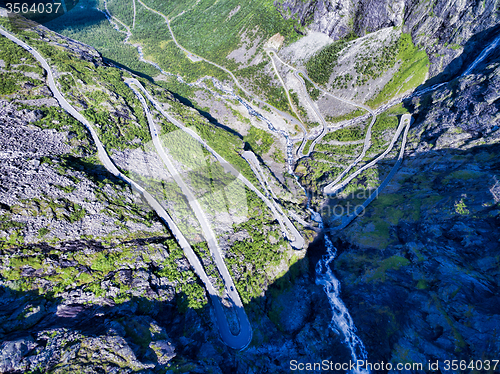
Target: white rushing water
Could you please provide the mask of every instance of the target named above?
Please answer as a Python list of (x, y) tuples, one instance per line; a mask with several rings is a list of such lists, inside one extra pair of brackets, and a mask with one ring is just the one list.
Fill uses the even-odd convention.
[[(341, 334), (344, 338), (345, 343), (351, 352), (351, 357), (352, 361), (363, 360), (367, 359), (367, 353), (363, 343), (356, 334), (356, 328), (347, 308), (340, 298), (340, 283), (331, 270), (329, 264), (335, 259), (336, 253), (336, 249), (331, 242), (325, 233), (325, 241), (327, 252), (320, 261), (316, 264), (316, 284), (322, 285), (332, 308), (333, 316), (329, 327), (334, 331)], [(187, 83), (181, 77), (177, 75), (177, 80), (189, 86), (195, 86), (201, 88), (202, 82), (206, 79), (211, 79), (214, 86), (225, 94), (227, 100), (229, 98), (235, 99), (247, 108), (248, 114), (256, 117), (265, 122), (270, 130), (285, 138), (287, 146), (287, 154), (286, 159), (289, 173), (293, 176), (303, 191), (307, 193), (303, 186), (299, 184), (299, 179), (295, 174), (293, 170), (293, 143), (290, 138), (288, 132), (276, 128), (271, 121), (255, 110), (252, 105), (234, 93), (234, 90), (223, 86), (218, 80), (212, 77), (204, 77), (193, 83)], [(166, 75), (175, 76), (174, 74), (166, 72), (156, 64), (145, 59), (140, 48), (137, 48), (141, 61), (149, 63), (155, 67), (162, 73)], [(312, 219), (320, 224), (320, 228), (323, 228), (321, 215), (310, 208)], [(216, 96), (224, 96), (204, 85), (203, 88), (206, 89)], [(353, 374), (364, 374), (369, 372), (365, 371), (354, 370)]]
[[(362, 360), (367, 361), (367, 352), (363, 343), (356, 333), (356, 328), (347, 308), (340, 297), (340, 282), (335, 276), (330, 267), (331, 262), (336, 258), (337, 250), (326, 233), (324, 237), (326, 252), (316, 265), (316, 284), (323, 286), (323, 288), (328, 298), (333, 314), (330, 328), (341, 335), (350, 350), (352, 361)], [(461, 76), (467, 75), (493, 51), (500, 44), (500, 34), (489, 44), (464, 72)], [(444, 82), (413, 93), (406, 97), (417, 96), (436, 90), (450, 82)], [(313, 220), (319, 223), (320, 228), (323, 228), (322, 216), (310, 209)], [(358, 374), (367, 373), (370, 371), (362, 370), (354, 370), (353, 373)]]
[[(351, 354), (351, 361), (355, 362), (359, 360), (366, 361), (368, 356), (364, 344), (356, 333), (357, 330), (346, 306), (340, 297), (340, 282), (335, 276), (330, 267), (331, 262), (336, 258), (337, 250), (325, 232), (324, 238), (326, 253), (318, 262), (315, 267), (316, 275), (316, 284), (321, 285), (327, 296), (332, 310), (332, 320), (330, 324), (331, 329), (343, 337), (346, 345), (349, 349)], [(312, 215), (312, 219), (319, 223), (320, 228), (323, 228), (323, 223), (320, 214), (310, 210)], [(363, 369), (356, 369), (351, 373), (358, 374), (366, 374), (370, 372)]]
[(500, 35), (498, 36), (493, 41), (493, 42), (488, 45), (468, 68), (462, 75), (462, 76), (467, 75), (481, 62), (490, 54), (493, 49), (497, 48), (497, 47), (500, 42)]

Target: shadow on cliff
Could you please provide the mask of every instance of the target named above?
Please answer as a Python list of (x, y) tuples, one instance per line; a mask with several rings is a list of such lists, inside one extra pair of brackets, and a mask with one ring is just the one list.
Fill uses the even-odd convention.
[[(278, 372), (289, 367), (289, 361), (295, 359), (301, 362), (308, 362), (313, 358), (319, 361), (326, 359), (336, 362), (349, 362), (349, 353), (341, 337), (335, 334), (329, 327), (332, 316), (330, 306), (322, 289), (314, 284), (314, 264), (323, 254), (321, 237), (310, 248), (311, 255), (294, 263), (285, 274), (269, 285), (264, 296), (253, 298), (245, 307), (253, 329), (253, 338), (248, 357), (225, 346), (221, 341), (210, 302), (199, 309), (189, 308), (188, 296), (183, 291), (167, 302), (154, 300), (154, 295), (133, 297), (127, 301), (117, 304), (111, 299), (106, 299), (99, 305), (95, 305), (75, 296), (75, 302), (48, 294), (40, 295), (38, 290), (28, 291), (18, 291), (4, 285), (0, 286), (0, 332), (1, 350), (13, 341), (26, 342), (27, 349), (21, 349), (21, 356), (28, 357), (38, 354), (44, 349), (54, 349), (56, 330), (66, 342), (62, 343), (65, 349), (77, 343), (67, 333), (81, 334), (81, 339), (105, 337), (123, 338), (141, 363), (153, 363), (159, 368), (155, 352), (149, 343), (159, 340), (168, 341), (175, 347), (176, 358), (170, 361), (171, 365), (181, 368), (185, 365), (192, 368), (202, 362), (216, 362), (224, 373), (243, 373), (239, 361), (255, 362), (253, 349), (271, 350), (268, 358), (258, 357), (262, 369)], [(103, 249), (102, 243), (75, 242), (63, 243), (59, 249), (65, 252), (83, 252), (88, 245)], [(45, 243), (29, 246), (32, 251), (35, 247), (55, 264), (57, 259), (52, 257), (53, 247)], [(151, 322), (165, 329), (166, 336), (152, 338)], [(99, 352), (118, 350), (113, 344), (119, 344), (118, 340), (108, 342), (111, 346), (95, 347)], [(25, 268), (22, 272), (22, 277), (40, 277), (39, 273)], [(101, 282), (110, 280), (117, 275), (117, 271), (110, 271)], [(287, 353), (276, 353), (276, 347), (287, 345)], [(156, 238), (142, 239), (145, 245)], [(72, 266), (61, 262), (58, 267)], [(76, 364), (77, 360), (73, 359), (72, 364)], [(310, 350), (314, 345), (314, 353)]]
[(51, 30), (60, 33), (66, 30), (83, 29), (95, 26), (102, 22), (108, 22), (104, 13), (97, 10), (97, 2), (93, 0), (79, 0), (80, 6), (73, 8), (65, 14), (49, 22), (45, 22), (43, 25)]
[[(495, 332), (500, 325), (498, 268), (500, 215), (498, 209), (500, 194), (495, 198), (491, 189), (500, 170), (500, 144), (480, 145), (464, 150), (447, 148), (406, 156), (401, 167), (403, 175), (387, 192), (383, 192), (366, 210), (366, 214), (340, 234), (331, 236), (339, 252), (334, 267), (342, 286), (342, 298), (350, 312), (367, 349), (370, 362), (388, 362), (401, 360), (401, 351), (412, 361), (425, 363), (429, 360), (475, 359), (500, 353), (500, 346)], [(380, 184), (395, 160), (387, 160), (382, 163), (384, 170), (376, 183)], [(364, 189), (359, 189), (348, 196), (364, 195)], [(344, 199), (330, 200), (331, 205), (341, 204)], [(478, 335), (477, 330), (485, 332)]]
[[(178, 93), (168, 90), (171, 92), (175, 99), (183, 104), (188, 107), (196, 110), (200, 115), (206, 119), (212, 124), (217, 127), (222, 129), (236, 136), (241, 139), (243, 139), (243, 137), (240, 133), (233, 129), (221, 123), (208, 112), (205, 110), (201, 109), (198, 105), (194, 104), (191, 100), (178, 94)], [(152, 81), (152, 83), (157, 84), (157, 82)]]
[[(88, 179), (99, 185), (106, 180), (110, 181), (114, 184), (124, 187), (130, 186), (117, 177), (112, 174), (102, 165), (97, 163), (86, 161), (85, 159), (68, 154), (61, 157), (60, 165), (68, 169), (77, 170), (85, 174)], [(90, 138), (91, 136), (87, 129), (85, 128), (88, 137)]]
[[(133, 297), (129, 300), (118, 304), (109, 299), (101, 305), (93, 305), (75, 297), (75, 302), (57, 297), (40, 296), (38, 291), (16, 291), (4, 285), (0, 287), (0, 339), (4, 348), (8, 342), (23, 340), (32, 342), (22, 354), (25, 358), (55, 347), (54, 331), (64, 334), (64, 330), (80, 334), (85, 338), (96, 338), (100, 336), (121, 337), (141, 362), (157, 364), (155, 351), (149, 346), (153, 338), (168, 341), (175, 347), (176, 358), (170, 361), (173, 366), (193, 372), (204, 372), (206, 362), (216, 363), (223, 373), (247, 373), (244, 362), (261, 365), (261, 372), (282, 372), (292, 358), (302, 362), (313, 362), (317, 359), (343, 363), (349, 361), (350, 355), (343, 338), (335, 334), (330, 327), (332, 312), (324, 291), (315, 284), (315, 265), (325, 254), (323, 239), (320, 235), (309, 248), (306, 257), (297, 261), (268, 288), (264, 296), (252, 298), (245, 308), (253, 328), (253, 339), (249, 349), (241, 353), (226, 347), (220, 340), (211, 305), (207, 303), (199, 309), (189, 308), (187, 294), (180, 292), (172, 301), (164, 302), (153, 300), (154, 294)], [(459, 299), (474, 306), (474, 310), (492, 312), (496, 305), (489, 292), (477, 288), (473, 277), (453, 278), (451, 286), (442, 287), (450, 276), (446, 273), (436, 281), (429, 278), (419, 289), (412, 273), (417, 265), (431, 274), (439, 274), (441, 267), (433, 258), (438, 254), (443, 262), (444, 253), (427, 253), (432, 247), (428, 246), (421, 251), (429, 260), (415, 260), (411, 251), (403, 251), (401, 246), (416, 240), (418, 229), (399, 224), (390, 231), (395, 233), (398, 241), (396, 249), (389, 247), (383, 252), (377, 249), (357, 249), (337, 238), (333, 238), (338, 251), (338, 259), (332, 263), (342, 286), (341, 296), (352, 316), (360, 337), (367, 347), (370, 361), (390, 360), (395, 349), (410, 325), (416, 324), (417, 333), (434, 345), (438, 339), (454, 339), (446, 324), (433, 326), (424, 311), (424, 303), (440, 305), (433, 313), (441, 316), (448, 292), (455, 292)], [(383, 282), (364, 281), (366, 271), (395, 255), (404, 257), (413, 264), (396, 269), (384, 269)], [(443, 160), (436, 164), (435, 156), (437, 152), (427, 155), (437, 169), (450, 167), (449, 159), (455, 156), (486, 153), (498, 154), (500, 146), (480, 146), (468, 151), (442, 150)], [(82, 253), (90, 246), (103, 246), (99, 243), (77, 241), (73, 243), (63, 243), (59, 249), (63, 253), (70, 251)], [(30, 245), (30, 249), (37, 248), (57, 267), (74, 266), (52, 257), (53, 246), (45, 245)], [(471, 263), (471, 256), (486, 258), (485, 251), (494, 250), (495, 241), (491, 240), (488, 248), (468, 250), (462, 263)], [(166, 336), (152, 337), (151, 322), (165, 329)], [(113, 340), (108, 347), (99, 347), (99, 352), (112, 351), (120, 341)], [(22, 276), (41, 278), (39, 273), (24, 268)], [(451, 195), (450, 184), (443, 184), (441, 193)], [(117, 272), (113, 270), (103, 277), (105, 282), (115, 277)], [(499, 169), (498, 162), (493, 157), (490, 167)], [(462, 186), (457, 186), (457, 196), (463, 193)], [(75, 342), (68, 339), (68, 346), (74, 346)], [(154, 239), (143, 239), (143, 245)], [(465, 347), (461, 354), (471, 353)], [(455, 307), (448, 314), (462, 309)], [(385, 162), (388, 169), (393, 160)], [(451, 239), (460, 244), (461, 238)]]
[[(494, 39), (500, 35), (500, 24), (495, 26), (474, 35), (465, 43), (463, 52), (446, 66), (442, 72), (425, 82), (414, 91), (417, 91), (432, 86), (432, 85), (450, 81), (460, 76), (481, 53)], [(488, 57), (491, 58), (493, 53)]]
[[(411, 128), (417, 127), (425, 121), (435, 105), (434, 100), (439, 101), (450, 98), (454, 101), (450, 107), (446, 109), (448, 115), (443, 117), (445, 126), (435, 127), (433, 137), (436, 138), (449, 130), (450, 120), (456, 122), (458, 126), (472, 135), (472, 140), (482, 137), (485, 129), (480, 119), (476, 102), (486, 100), (481, 96), (492, 90), (487, 87), (489, 80), (484, 78), (493, 73), (492, 68), (485, 68), (492, 62), (497, 62), (500, 58), (500, 52), (499, 48), (490, 51), (486, 58), (473, 69), (471, 78), (458, 79), (492, 41), (500, 35), (500, 24), (471, 37), (465, 45), (463, 53), (458, 57), (449, 63), (442, 73), (430, 79), (416, 89), (415, 93), (437, 84), (448, 82), (445, 86), (424, 94), (417, 99), (403, 100), (403, 105), (413, 116), (415, 120)], [(434, 111), (435, 118), (439, 119), (441, 114)], [(440, 91), (446, 93), (446, 97), (440, 94)], [(498, 102), (490, 104), (499, 106)]]

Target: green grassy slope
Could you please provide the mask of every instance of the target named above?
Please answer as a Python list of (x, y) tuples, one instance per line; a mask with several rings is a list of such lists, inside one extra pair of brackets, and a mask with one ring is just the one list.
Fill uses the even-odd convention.
[[(250, 41), (261, 37), (261, 44), (270, 37), (278, 32), (290, 41), (297, 39), (299, 34), (294, 31), (294, 26), (298, 26), (296, 21), (284, 20), (274, 6), (272, 0), (255, 0), (242, 2), (238, 0), (217, 1), (213, 0), (200, 0), (198, 4), (190, 9), (190, 2), (186, 3), (182, 10), (188, 10), (173, 20), (172, 26), (180, 44), (186, 48), (198, 54), (227, 67), (236, 68), (236, 63), (226, 60), (226, 56), (240, 44), (240, 33), (244, 32)], [(147, 5), (167, 15), (179, 14), (180, 7), (178, 2), (167, 2), (159, 0), (145, 0)]]
[(48, 28), (66, 36), (92, 46), (98, 50), (105, 58), (112, 60), (132, 70), (153, 76), (157, 75), (157, 70), (149, 64), (140, 61), (135, 47), (123, 44), (126, 35), (114, 29), (110, 24), (103, 13), (95, 9), (98, 4), (96, 0), (81, 0), (78, 7), (76, 7), (66, 14), (47, 24)]
[(375, 107), (397, 95), (420, 85), (425, 81), (429, 68), (429, 59), (425, 51), (419, 49), (412, 43), (411, 35), (407, 34), (402, 34), (398, 42), (398, 45), (396, 61), (401, 61), (398, 70), (377, 96), (367, 102), (371, 107)]
[[(58, 73), (58, 86), (67, 100), (95, 125), (100, 138), (112, 158), (118, 160), (118, 151), (148, 151), (147, 144), (151, 140), (142, 106), (132, 91), (125, 84), (123, 80), (131, 75), (125, 71), (111, 66), (102, 65), (101, 61), (84, 61), (79, 53), (47, 43), (36, 32), (23, 31), (20, 37), (40, 52)], [(252, 298), (260, 295), (275, 280), (274, 268), (279, 265), (288, 264), (293, 252), (282, 236), (278, 226), (270, 212), (253, 192), (244, 189), (242, 198), (247, 200), (248, 210), (247, 220), (240, 220), (231, 227), (234, 232), (251, 233), (250, 238), (243, 234), (228, 250), (228, 262), (234, 275), (238, 275), (235, 283), (245, 302), (250, 302)], [(194, 128), (206, 142), (256, 184), (258, 184), (248, 165), (239, 155), (243, 148), (243, 142), (240, 138), (209, 123), (195, 111), (174, 100), (169, 92), (142, 79), (142, 84), (161, 102), (168, 103), (169, 111), (186, 125)], [(201, 191), (205, 185), (212, 189), (220, 187), (214, 183), (228, 183), (227, 176), (218, 164), (204, 170), (189, 174), (190, 183)], [(198, 307), (204, 301), (199, 297), (201, 288), (189, 289), (193, 278), (177, 274), (177, 268), (158, 275), (176, 277), (181, 286), (177, 292), (185, 292), (192, 299), (189, 306)], [(122, 258), (97, 255), (84, 261), (93, 269), (106, 274), (122, 263)], [(43, 123), (35, 123), (44, 128), (54, 120), (61, 121), (68, 115), (55, 110), (44, 111)], [(172, 153), (189, 163), (188, 154), (191, 148), (170, 144), (173, 148)], [(174, 131), (184, 135), (166, 121), (158, 121), (165, 132)], [(128, 206), (117, 207), (117, 220), (122, 221)], [(102, 294), (98, 284), (92, 287), (93, 277), (83, 282), (89, 284), (95, 294)], [(48, 32), (45, 36), (60, 44), (67, 42)], [(206, 201), (213, 211), (217, 210), (216, 201)], [(117, 302), (126, 301), (126, 292), (117, 298)], [(152, 180), (151, 186), (160, 185), (162, 181)], [(23, 56), (27, 55), (26, 51), (14, 47)], [(68, 124), (82, 129), (78, 122)], [(248, 271), (248, 264), (252, 264), (254, 271)], [(84, 131), (77, 136), (89, 136)], [(123, 170), (131, 175), (133, 171)], [(25, 284), (30, 290), (31, 284)], [(17, 272), (11, 277), (18, 277)], [(90, 162), (92, 156), (85, 160)], [(201, 255), (209, 260), (209, 256)], [(123, 252), (129, 252), (126, 247)]]

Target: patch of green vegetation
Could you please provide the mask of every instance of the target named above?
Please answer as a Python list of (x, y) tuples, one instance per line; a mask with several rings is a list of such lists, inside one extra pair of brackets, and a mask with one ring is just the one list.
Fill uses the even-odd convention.
[[(245, 214), (246, 198), (244, 187), (241, 181), (237, 180), (232, 174), (226, 173), (221, 165), (217, 162), (213, 162), (204, 169), (189, 173), (191, 184), (200, 197), (200, 201), (205, 212), (214, 216), (218, 216), (222, 213), (232, 211), (235, 215)], [(227, 203), (230, 198), (232, 204)]]
[(43, 227), (38, 230), (38, 237), (41, 238), (48, 234), (50, 231), (47, 227)]
[(280, 110), (290, 113), (294, 115), (292, 109), (289, 104), (284, 88), (279, 83), (273, 82), (272, 77), (265, 73), (265, 68), (269, 62), (265, 59), (258, 64), (243, 68), (235, 71), (236, 76), (244, 81), (246, 85), (259, 95), (263, 96), (269, 101), (267, 102)]
[(372, 128), (371, 146), (369, 150), (370, 154), (375, 154), (385, 149), (388, 142), (386, 139), (388, 133), (392, 135), (397, 128), (399, 122), (397, 116), (389, 113), (390, 112), (384, 112), (377, 116), (377, 119)]
[(334, 123), (349, 120), (363, 115), (367, 112), (363, 109), (359, 108), (356, 109), (343, 115), (332, 117), (334, 116), (327, 116), (326, 119), (328, 122), (332, 122)]
[(400, 61), (398, 70), (377, 96), (366, 103), (373, 108), (390, 99), (399, 93), (405, 92), (423, 83), (427, 75), (430, 63), (426, 52), (417, 48), (413, 43), (410, 34), (403, 33), (398, 42), (398, 51), (396, 59)]
[[(369, 191), (374, 189), (380, 185), (380, 168), (370, 168), (363, 171), (349, 183), (343, 191), (339, 195), (339, 197), (343, 197), (348, 195), (352, 193), (364, 194), (365, 199), (369, 197)], [(390, 221), (393, 219), (397, 219), (401, 214), (400, 212), (394, 212), (395, 216), (388, 220)], [(344, 176), (341, 180), (345, 179), (355, 172), (355, 170), (352, 170)]]
[(322, 141), (327, 142), (333, 140), (344, 142), (349, 141), (354, 141), (359, 140), (364, 138), (365, 126), (355, 125), (356, 126), (345, 127), (341, 129), (333, 131), (328, 133), (323, 137)]
[(68, 217), (68, 221), (71, 223), (73, 223), (83, 219), (85, 217), (86, 211), (85, 209), (78, 204), (77, 203), (73, 203), (71, 214)]
[(0, 38), (0, 59), (4, 62), (6, 71), (0, 73), (0, 95), (10, 95), (20, 91), (24, 83), (28, 83), (34, 87), (42, 85), (42, 81), (24, 74), (24, 72), (36, 72), (41, 74), (41, 69), (38, 65), (38, 62), (24, 49), (2, 36)]
[(60, 220), (65, 220), (72, 223), (82, 220), (86, 213), (85, 209), (78, 204), (65, 198), (54, 199), (46, 195), (40, 198), (34, 198), (22, 201), (23, 207), (18, 208), (22, 211), (25, 211), (32, 215), (37, 216), (39, 215), (54, 218)]
[(307, 187), (312, 190), (318, 190), (320, 185), (330, 178), (331, 174), (333, 176), (342, 171), (342, 169), (333, 165), (329, 162), (325, 162), (321, 159), (323, 158), (327, 161), (332, 161), (332, 157), (315, 152), (312, 154), (314, 158), (304, 158), (299, 161), (295, 171), (300, 177), (300, 181), (302, 185)]
[(387, 193), (387, 194), (383, 193), (385, 194), (381, 194), (373, 201), (372, 205), (376, 206), (378, 210), (379, 209), (385, 209), (389, 207), (393, 207), (405, 201), (405, 199), (403, 196), (396, 194), (391, 194)]
[(353, 144), (343, 145), (333, 145), (320, 143), (316, 145), (316, 151), (320, 152), (324, 152), (333, 155), (352, 155), (359, 150), (361, 150), (362, 146), (362, 145)]
[(377, 268), (369, 270), (366, 275), (366, 282), (372, 282), (385, 281), (387, 272), (391, 270), (398, 270), (402, 267), (410, 264), (410, 261), (404, 257), (397, 255), (382, 260)]
[(71, 193), (77, 188), (74, 186), (68, 186), (54, 185), (54, 187), (55, 187), (66, 193)]
[(23, 48), (12, 42), (8, 39), (2, 35), (0, 38), (0, 59), (4, 61), (6, 70), (18, 69), (18, 67), (14, 68), (13, 69), (12, 65), (21, 65), (28, 64), (33, 65), (38, 65), (38, 63), (30, 53)]
[(242, 139), (249, 144), (249, 145), (256, 154), (263, 155), (270, 151), (271, 147), (274, 143), (274, 137), (264, 130), (257, 128), (252, 126), (249, 130), (247, 135)]
[(300, 105), (300, 103), (298, 93), (294, 92), (291, 88), (289, 91), (289, 93), (291, 98), (293, 102), (293, 103), (297, 109), (297, 111), (301, 117), (301, 118), (305, 118), (307, 117), (307, 113), (304, 107)]
[[(356, 233), (355, 239), (360, 245), (382, 249), (387, 247), (391, 242), (395, 240), (391, 230), (391, 226), (396, 224), (402, 219), (407, 219), (412, 212), (410, 208), (404, 205), (407, 200), (402, 195), (394, 194), (383, 194), (378, 196), (370, 205), (364, 214), (358, 219), (363, 231)], [(359, 198), (359, 194), (363, 196), (362, 200), (367, 199), (369, 190), (366, 190), (365, 184), (372, 188), (378, 186), (379, 182), (370, 185), (370, 180), (357, 184), (358, 190), (347, 190), (351, 193), (343, 202), (350, 202), (353, 206), (360, 203), (351, 197)]]
[[(137, 264), (139, 258), (142, 264), (138, 267), (151, 266), (150, 271), (158, 277), (166, 277), (170, 283), (176, 284), (175, 292), (183, 294), (187, 307), (196, 309), (204, 306), (207, 301), (203, 287), (197, 283), (197, 279), (192, 271), (183, 271), (179, 269), (176, 261), (183, 258), (183, 253), (174, 239), (148, 239), (159, 242), (161, 247), (148, 245), (139, 247), (126, 241), (131, 238), (110, 238), (115, 244), (109, 244), (106, 240), (101, 243), (106, 247), (99, 252), (92, 252), (84, 254), (78, 251), (74, 252), (62, 252), (54, 247), (49, 254), (36, 246), (20, 247), (14, 252), (9, 252), (3, 260), (4, 265), (0, 270), (0, 275), (7, 281), (12, 282), (11, 287), (20, 291), (38, 290), (39, 294), (56, 297), (64, 291), (77, 287), (81, 287), (87, 292), (91, 292), (97, 297), (105, 297), (107, 292), (102, 283), (106, 279), (114, 287), (119, 290), (118, 295), (113, 298), (116, 303), (121, 303), (131, 299), (133, 291), (129, 283), (123, 283), (116, 269), (138, 269)], [(64, 260), (75, 265), (54, 268), (54, 261)], [(20, 276), (28, 267), (37, 270), (37, 274)], [(152, 262), (151, 258), (165, 257), (164, 262)], [(150, 238), (152, 233), (147, 233)], [(142, 296), (148, 298), (147, 294)]]
[(11, 214), (5, 214), (1, 216), (0, 217), (0, 230), (4, 231), (8, 231), (8, 230), (21, 228), (25, 227), (25, 223), (12, 220), (12, 218)]
[(400, 115), (407, 114), (409, 113), (408, 109), (403, 106), (403, 103), (399, 103), (399, 104), (393, 106), (388, 109), (385, 113), (395, 115)]
[(177, 47), (172, 39), (167, 25), (161, 16), (148, 10), (137, 3), (136, 26), (132, 31), (132, 36), (129, 43), (141, 45), (146, 60), (155, 62), (165, 71), (180, 74), (183, 78), (189, 82), (193, 82), (205, 76), (212, 76), (222, 80), (230, 80), (230, 77), (222, 70), (204, 61), (193, 62), (187, 57), (186, 53)]
[(194, 93), (197, 89), (186, 84), (179, 82), (175, 76), (168, 76), (161, 79), (157, 79), (155, 82), (157, 85), (171, 92), (175, 92), (177, 94), (181, 97), (188, 98), (194, 97)]
[(300, 73), (300, 75), (303, 79), (305, 83), (307, 91), (311, 99), (311, 100), (315, 101), (318, 100), (319, 97), (321, 92), (319, 89), (315, 88), (313, 84)]
[(352, 87), (365, 85), (369, 79), (376, 79), (383, 75), (386, 71), (394, 66), (397, 60), (397, 56), (399, 45), (397, 40), (392, 40), (374, 53), (367, 54), (358, 58), (355, 63), (355, 70), (357, 74), (357, 78)]
[(243, 303), (248, 304), (252, 298), (261, 296), (269, 284), (273, 282), (274, 278), (270, 276), (270, 269), (274, 268), (287, 259), (289, 255), (286, 249), (288, 245), (282, 236), (281, 231), (272, 231), (270, 224), (274, 220), (269, 211), (261, 200), (252, 192), (247, 189), (248, 216), (250, 217), (248, 221), (234, 226), (235, 233), (242, 232), (250, 238), (236, 241), (228, 252), (226, 262), (228, 269), (233, 277), (236, 281), (236, 287), (242, 299)]
[(0, 73), (0, 95), (9, 95), (14, 93), (18, 91), (20, 87), (18, 83), (18, 80), (12, 74), (6, 73)]
[(444, 178), (443, 177), (442, 184), (446, 184), (445, 185), (449, 183), (453, 180), (467, 181), (473, 179), (484, 177), (484, 173), (479, 171), (471, 170), (456, 170), (451, 173)]
[(230, 107), (229, 107), (234, 117), (235, 117), (240, 121), (249, 125), (251, 125), (251, 123), (250, 119), (242, 115), (239, 111), (234, 109)]
[(349, 41), (348, 39), (341, 39), (327, 46), (318, 52), (306, 62), (307, 75), (315, 82), (322, 85), (328, 83), (334, 67), (336, 66), (337, 60), (340, 53), (347, 45)]
[(271, 0), (259, 0), (248, 2), (243, 2), (236, 0), (219, 1), (213, 0), (206, 0), (195, 2), (191, 0), (183, 2), (176, 1), (146, 0), (145, 3), (152, 8), (168, 16), (178, 15), (183, 9), (185, 13), (172, 20), (173, 32), (180, 44), (187, 49), (233, 70), (237, 67), (237, 63), (226, 58), (229, 53), (239, 47), (242, 41), (243, 32), (246, 39), (252, 42), (259, 38), (261, 44), (274, 34), (279, 33), (286, 38), (287, 43), (298, 39), (300, 35), (295, 29), (303, 29), (298, 21), (291, 19), (285, 20), (278, 11)]
[[(83, 125), (75, 119), (67, 114), (64, 110), (58, 107), (50, 106), (32, 106), (21, 104), (17, 104), (18, 110), (23, 109), (27, 109), (33, 111), (37, 111), (37, 114), (42, 118), (32, 123), (32, 124), (43, 129), (55, 129), (58, 131), (68, 131), (77, 139), (83, 143), (79, 145), (88, 147), (90, 146), (89, 139), (87, 135), (87, 131)], [(51, 161), (44, 156), (43, 160), (41, 160), (41, 163), (46, 162), (50, 163)]]
[(313, 141), (314, 140), (308, 139), (305, 144), (304, 148), (303, 149), (303, 153), (306, 154), (309, 152), (309, 149)]
[(416, 287), (417, 289), (422, 290), (427, 290), (429, 286), (428, 285), (427, 281), (424, 279), (420, 279), (417, 284)]
[(399, 122), (397, 117), (393, 115), (391, 115), (387, 112), (383, 112), (378, 116), (376, 121), (372, 128), (372, 132), (375, 133), (381, 133), (388, 129), (392, 129), (396, 128)]
[(335, 77), (332, 83), (332, 88), (337, 89), (342, 89), (346, 90), (347, 89), (352, 85), (348, 84), (353, 81), (354, 77), (349, 73), (345, 74), (339, 75)]
[(276, 162), (281, 164), (282, 163), (286, 160), (283, 152), (281, 148), (280, 148), (275, 144), (274, 150), (271, 155), (271, 158)]
[(457, 201), (456, 200), (454, 207), (455, 207), (455, 211), (457, 214), (464, 215), (468, 215), (470, 212), (465, 203), (463, 199), (463, 198)]
[(21, 230), (17, 230), (9, 232), (10, 235), (9, 235), (8, 239), (3, 239), (0, 243), (0, 249), (5, 249), (19, 246), (23, 244), (24, 242), (24, 238), (23, 234)]
[[(116, 16), (122, 22), (131, 28), (133, 25), (134, 12), (133, 5), (134, 5), (133, 1), (107, 0), (107, 7), (112, 16)], [(140, 4), (136, 3), (136, 10), (140, 8)]]
[(116, 269), (117, 262), (123, 259), (126, 259), (130, 253), (118, 252), (112, 253), (114, 252), (105, 252), (103, 251), (94, 256), (94, 257), (91, 261), (91, 269), (106, 274)]

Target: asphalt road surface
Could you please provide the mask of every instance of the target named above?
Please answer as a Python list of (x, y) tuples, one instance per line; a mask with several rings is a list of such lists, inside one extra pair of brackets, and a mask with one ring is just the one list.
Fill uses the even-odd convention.
[[(213, 303), (221, 337), (225, 344), (235, 349), (243, 349), (247, 347), (251, 340), (252, 336), (252, 330), (244, 309), (242, 306), (235, 305), (236, 311), (240, 324), (240, 330), (238, 335), (232, 335), (219, 297), (205, 272), (203, 267), (195, 253), (184, 236), (168, 214), (158, 202), (145, 190), (139, 185), (118, 170), (109, 157), (96, 132), (92, 124), (67, 102), (57, 87), (50, 67), (46, 60), (35, 50), (27, 44), (0, 27), (0, 34), (6, 37), (32, 54), (47, 72), (47, 81), (50, 89), (62, 108), (86, 127), (90, 133), (97, 147), (99, 158), (109, 172), (129, 184), (136, 191), (140, 193), (169, 228), (184, 252), (190, 264), (205, 286)], [(232, 300), (239, 300), (239, 296), (234, 287), (228, 291)]]
[(128, 85), (133, 84), (140, 89), (147, 98), (160, 113), (170, 122), (191, 136), (207, 149), (219, 162), (226, 172), (230, 173), (241, 181), (251, 190), (256, 193), (261, 200), (266, 204), (280, 224), (283, 231), (287, 236), (292, 246), (297, 249), (302, 249), (305, 245), (305, 241), (298, 231), (286, 215), (281, 215), (276, 209), (274, 204), (269, 199), (235, 168), (222, 157), (214, 150), (194, 131), (183, 124), (165, 111), (161, 106), (144, 88), (139, 81), (133, 78), (127, 78), (125, 81)]

